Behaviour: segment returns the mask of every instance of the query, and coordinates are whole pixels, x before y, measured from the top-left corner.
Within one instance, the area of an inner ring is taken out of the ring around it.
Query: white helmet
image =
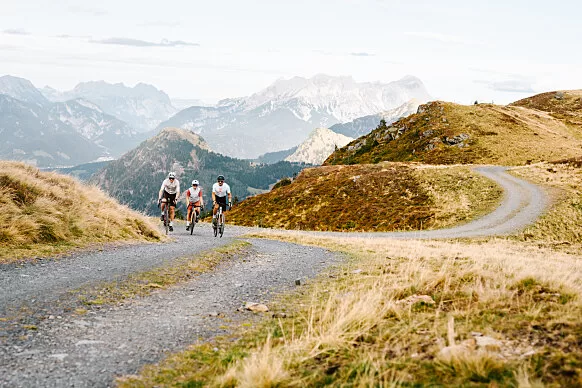
[[[175,172],[170,172],[168,176],[168,178],[175,178],[176,176]]]
[[[193,180],[192,183],[192,185],[199,185],[199,181],[197,180]]]

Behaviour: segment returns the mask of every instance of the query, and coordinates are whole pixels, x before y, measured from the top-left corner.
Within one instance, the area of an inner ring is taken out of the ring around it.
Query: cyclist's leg
[[[192,210],[193,210],[192,207],[193,209],[192,203],[189,203],[187,207],[187,211],[186,224],[188,226],[190,222]]]

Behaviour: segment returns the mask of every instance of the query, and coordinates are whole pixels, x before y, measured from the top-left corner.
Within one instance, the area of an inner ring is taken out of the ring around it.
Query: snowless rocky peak
[[[0,94],[4,94],[16,99],[22,101],[43,106],[49,104],[49,102],[32,83],[28,80],[21,78],[8,75],[0,77]]]
[[[328,156],[334,152],[336,148],[341,148],[353,140],[353,138],[340,134],[334,132],[327,128],[317,128],[311,132],[307,139],[303,143],[299,145],[296,151],[285,159],[286,161],[295,162],[302,162],[320,165],[326,160]]]
[[[359,117],[373,114],[394,108],[414,98],[424,101],[428,100],[429,96],[422,82],[417,77],[407,76],[391,83],[371,82],[358,83],[352,77],[338,77],[320,74],[310,78],[294,77],[288,80],[282,79],[263,90],[250,96],[244,104],[244,109],[248,111],[260,107],[269,106],[273,109],[289,106],[293,107],[294,114],[306,121],[310,120],[314,111],[328,113],[340,122],[347,122]]]

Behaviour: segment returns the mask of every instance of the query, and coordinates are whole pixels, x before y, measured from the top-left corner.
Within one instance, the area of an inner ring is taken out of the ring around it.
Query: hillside
[[[494,184],[465,167],[443,168],[430,168],[421,166],[396,163],[384,163],[375,165],[333,166],[310,168],[303,171],[292,183],[279,185],[270,192],[248,198],[229,212],[228,221],[241,225],[306,230],[345,231],[383,231],[428,229],[449,226],[468,220],[488,210],[500,200],[501,192]]]
[[[317,128],[311,132],[305,141],[298,146],[294,153],[285,158],[286,161],[293,162],[302,162],[319,165],[332,153],[339,147],[342,147],[354,139],[335,132],[327,128]]]
[[[7,262],[23,257],[43,256],[58,253],[74,247],[80,247],[97,242],[109,242],[127,240],[158,240],[162,237],[148,219],[119,204],[95,187],[83,185],[71,177],[49,172],[41,172],[36,168],[22,163],[0,161],[0,262]]]
[[[189,187],[193,179],[199,180],[204,192],[206,204],[209,205],[211,187],[219,174],[224,175],[233,192],[233,197],[241,200],[254,193],[254,189],[268,189],[270,185],[285,176],[292,176],[302,170],[306,165],[281,162],[270,165],[251,165],[250,161],[231,158],[209,151],[208,146],[204,139],[190,131],[173,128],[166,128],[158,135],[146,141],[119,159],[111,162],[103,169],[92,177],[91,182],[96,184],[122,203],[129,205],[131,208],[153,214],[157,213],[157,197],[160,186],[169,171],[175,171],[183,192]],[[180,209],[184,210],[184,201],[181,201]]]
[[[483,104],[467,106],[437,101],[420,106],[417,113],[402,119],[390,125],[380,125],[371,133],[356,140],[329,156],[323,165],[371,163],[383,161],[413,161],[432,164],[478,163],[483,164],[517,165],[577,156],[582,153],[582,130],[580,126],[580,106],[579,91],[541,94],[506,106]]]

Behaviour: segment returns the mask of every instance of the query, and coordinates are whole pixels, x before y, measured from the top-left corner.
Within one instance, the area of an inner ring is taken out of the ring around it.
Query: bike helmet
[[[175,178],[176,176],[175,172],[170,172],[168,176],[168,178]]]
[[[192,183],[192,185],[199,185],[199,181],[197,180],[193,180]]]
[[[218,181],[222,180],[223,182],[225,179],[223,175],[219,175],[217,178]]]

